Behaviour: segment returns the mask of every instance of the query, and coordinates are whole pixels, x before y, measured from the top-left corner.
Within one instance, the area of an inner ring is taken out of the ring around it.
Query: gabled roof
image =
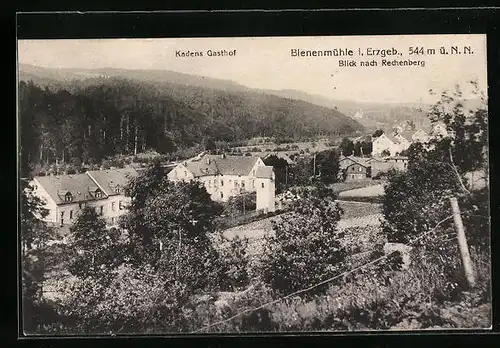
[[[346,157],[342,156],[342,158],[338,161],[340,162],[344,162],[342,161],[349,160],[353,162],[354,163],[346,164],[341,163],[341,165],[339,165],[343,168],[346,168],[355,163],[359,164],[365,167],[368,167],[371,159],[369,158],[358,157],[352,156],[348,156]]]
[[[117,194],[116,189],[117,187],[122,188],[127,184],[130,179],[137,176],[138,174],[136,170],[130,167],[131,168],[124,168],[104,170],[100,170],[88,171],[87,173],[95,183],[97,185],[102,189],[105,194],[109,196]]]
[[[393,135],[389,133],[384,133],[377,137],[372,140],[375,141],[383,137],[385,137],[389,139],[389,140],[395,144],[399,144],[400,143],[398,139]]]
[[[412,142],[412,136],[414,133],[415,132],[408,131],[404,131],[399,134],[399,136],[400,136],[405,139],[409,142]]]
[[[385,162],[385,159],[381,157],[374,156],[366,160],[366,163],[371,164],[371,162],[375,161],[380,162]]]
[[[344,168],[344,169],[348,168],[354,165],[356,165],[356,164],[366,168],[370,166],[370,164],[366,162],[354,162],[349,164]]]
[[[92,200],[96,199],[94,195],[95,191],[92,192],[92,188],[97,186],[87,174],[75,174],[73,175],[47,176],[39,176],[34,178],[42,187],[56,204],[63,204],[67,203],[64,196],[70,192],[72,199],[72,203]]]
[[[262,178],[271,179],[273,176],[273,167],[271,166],[261,166],[257,168],[256,173],[256,177],[258,178]]]
[[[248,175],[253,167],[260,157],[254,156],[233,156],[227,155],[223,157],[222,155],[205,155],[200,158],[195,158],[188,161],[184,164],[191,173],[196,177],[221,174],[222,175]]]

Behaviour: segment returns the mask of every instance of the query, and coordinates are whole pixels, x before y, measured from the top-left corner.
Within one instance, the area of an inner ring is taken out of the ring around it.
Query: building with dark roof
[[[91,171],[81,174],[52,176],[42,176],[34,177],[30,183],[34,190],[34,192],[45,204],[48,214],[43,220],[58,226],[69,225],[75,221],[79,213],[85,206],[89,205],[94,206],[96,210],[106,221],[109,226],[117,225],[119,216],[123,215],[126,210],[126,206],[129,202],[129,198],[124,196],[123,192],[123,188],[131,178],[136,176],[137,172],[131,168],[127,169],[117,169],[98,171]]]
[[[274,182],[275,178],[273,168],[265,165],[262,159],[257,156],[247,156],[211,155],[203,153],[193,158],[180,163],[169,172],[166,176],[172,181],[187,181],[196,180],[202,183],[213,200],[220,201],[226,201],[231,197],[246,192],[257,192],[257,209],[266,209],[269,211],[274,211],[274,206],[275,194],[274,190],[275,184]]]

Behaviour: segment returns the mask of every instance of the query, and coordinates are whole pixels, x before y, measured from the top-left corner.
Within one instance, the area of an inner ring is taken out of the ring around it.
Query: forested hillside
[[[105,157],[120,154],[132,154],[150,149],[166,154],[196,145],[205,144],[209,141],[220,141],[233,142],[257,136],[270,136],[300,138],[318,135],[347,134],[362,128],[360,124],[335,110],[300,101],[260,93],[228,91],[173,83],[150,82],[112,77],[99,77],[80,80],[60,81],[56,85],[40,87],[31,81],[21,81],[19,87],[19,103],[21,158],[24,173],[31,166],[38,163],[53,163],[57,158],[61,161],[98,163]]]

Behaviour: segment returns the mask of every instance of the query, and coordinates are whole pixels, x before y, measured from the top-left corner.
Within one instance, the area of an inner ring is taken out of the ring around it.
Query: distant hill
[[[131,79],[150,82],[170,83],[232,91],[247,91],[251,89],[231,81],[187,74],[175,72],[167,70],[159,70],[149,69],[145,70],[137,69],[121,69],[109,67],[94,69],[60,68],[58,69],[41,67],[25,64],[19,64],[20,80],[26,81],[31,80],[40,84],[58,84],[94,78],[106,78],[115,77]]]
[[[277,137],[283,139],[300,139],[320,136],[348,136],[364,129],[361,124],[337,110],[303,101],[253,90],[229,81],[210,79],[184,74],[153,70],[97,69],[49,69],[20,65],[20,114],[22,125],[26,158],[51,162],[57,158],[78,158],[84,161],[100,161],[103,157],[118,154],[127,154],[149,149],[168,154],[192,147],[203,147],[214,142],[239,143],[256,136]]]
[[[306,101],[315,104],[335,109],[354,119],[363,125],[366,132],[382,129],[388,131],[398,124],[405,122],[411,122],[415,124],[417,128],[421,127],[425,128],[429,127],[430,123],[427,115],[432,105],[423,103],[382,103],[368,102],[349,100],[340,100],[327,98],[323,96],[311,94],[305,92],[294,90],[263,90],[262,92],[273,94],[283,97]],[[474,110],[480,107],[483,103],[478,99],[469,99],[461,101],[466,110]]]

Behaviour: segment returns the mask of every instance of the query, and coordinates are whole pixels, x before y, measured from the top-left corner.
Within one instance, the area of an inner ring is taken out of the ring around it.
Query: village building
[[[395,130],[393,134],[383,134],[373,140],[373,147],[372,156],[382,156],[383,153],[388,153],[392,156],[400,155],[401,153],[409,148],[411,144],[416,142],[427,143],[433,138],[440,137],[453,137],[455,136],[454,132],[447,128],[445,124],[441,122],[438,122],[433,125],[431,129],[427,132],[422,129],[412,132],[404,129],[400,126],[395,127]]]
[[[90,205],[95,207],[97,213],[105,219],[108,226],[116,225],[118,217],[124,214],[129,200],[123,193],[123,187],[129,178],[137,175],[137,171],[131,169],[116,169],[104,171],[95,171],[87,172],[83,174],[39,176],[33,178],[29,183],[33,188],[35,195],[40,198],[45,205],[44,208],[48,210],[48,214],[43,220],[56,226],[61,226],[70,225],[75,222],[79,213],[85,206]]]
[[[390,156],[394,156],[407,148],[408,144],[406,138],[402,139],[401,137],[397,137],[391,134],[387,134],[383,133],[383,134],[373,140],[372,145],[372,156],[382,156],[386,151]]]
[[[371,177],[373,178],[385,173],[391,170],[397,170],[404,171],[407,169],[408,161],[408,157],[404,156],[391,156],[386,158],[378,157],[372,157],[369,162],[371,169]]]
[[[346,181],[361,180],[365,179],[370,176],[370,166],[368,158],[356,157],[352,156],[344,157],[342,156],[339,160],[339,166],[344,177]]]
[[[426,132],[422,129],[418,129],[412,136],[412,141],[414,142],[427,143],[430,139],[431,138],[427,132]]]
[[[87,173],[96,184],[106,197],[103,203],[102,215],[105,218],[108,225],[113,226],[117,224],[120,216],[124,214],[127,206],[130,202],[130,198],[124,196],[124,188],[130,179],[138,174],[133,168],[123,168],[121,169],[116,169],[89,171]]]
[[[261,158],[257,156],[232,156],[223,154],[219,155],[211,155],[202,153],[194,158],[180,163],[167,174],[168,179],[172,181],[186,181],[197,180],[202,183],[213,200],[224,202],[233,196],[248,192],[256,192],[257,200],[257,210],[262,210],[270,212],[275,210],[275,174],[272,166],[266,166]]]

